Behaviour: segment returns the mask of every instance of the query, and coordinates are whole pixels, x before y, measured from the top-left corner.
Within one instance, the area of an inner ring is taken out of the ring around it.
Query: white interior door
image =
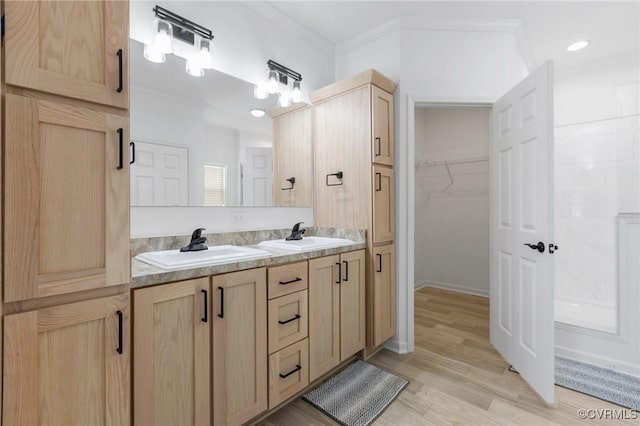
[[[136,160],[130,167],[131,178],[130,180],[131,206],[188,206],[188,149],[184,148],[149,142],[135,141]]]
[[[243,168],[243,174],[242,178],[243,186],[243,205],[250,206],[268,206],[272,205],[272,195],[273,191],[272,184],[273,179],[272,154],[272,148],[248,147],[245,152],[246,163]]]
[[[490,333],[491,342],[502,355],[546,402],[554,403],[554,291],[553,256],[549,251],[549,243],[553,242],[553,76],[552,62],[548,62],[494,103],[492,114],[491,168],[490,259],[491,290]],[[543,253],[535,247],[541,241]]]

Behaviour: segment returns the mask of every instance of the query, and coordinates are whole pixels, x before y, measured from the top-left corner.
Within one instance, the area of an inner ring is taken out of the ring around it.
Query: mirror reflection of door
[[[189,202],[188,175],[188,149],[184,147],[174,146],[148,142],[136,141],[136,161],[131,166],[131,177],[130,181],[131,189],[131,206],[187,206]]]
[[[247,147],[245,151],[245,161],[243,165],[242,178],[242,205],[255,206],[272,206],[272,182],[273,178],[272,161],[272,148],[251,147]]]

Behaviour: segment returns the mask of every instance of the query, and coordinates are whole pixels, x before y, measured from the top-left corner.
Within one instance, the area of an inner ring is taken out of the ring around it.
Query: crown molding
[[[333,43],[320,36],[301,24],[279,9],[265,1],[242,1],[241,4],[275,23],[278,27],[283,28],[290,32],[297,37],[302,38],[318,49],[332,56],[335,54],[335,47]]]

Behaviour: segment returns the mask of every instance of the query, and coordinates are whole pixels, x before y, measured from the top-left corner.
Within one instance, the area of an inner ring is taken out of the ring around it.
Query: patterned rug
[[[310,392],[304,395],[303,399],[310,403],[343,426],[365,426],[369,425],[384,412],[387,407],[409,383],[406,379],[396,376],[363,361],[358,360]]]
[[[640,410],[640,378],[590,364],[557,356],[555,356],[555,372],[556,384],[583,393],[633,409]]]

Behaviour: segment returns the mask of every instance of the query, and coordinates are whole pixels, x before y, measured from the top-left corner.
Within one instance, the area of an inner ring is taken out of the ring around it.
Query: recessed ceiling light
[[[252,109],[250,112],[252,116],[256,117],[257,118],[263,117],[265,114],[265,110],[261,109]]]
[[[583,41],[578,41],[569,45],[567,48],[567,51],[573,52],[584,48],[585,47],[589,44],[589,41],[585,40],[581,40]]]

